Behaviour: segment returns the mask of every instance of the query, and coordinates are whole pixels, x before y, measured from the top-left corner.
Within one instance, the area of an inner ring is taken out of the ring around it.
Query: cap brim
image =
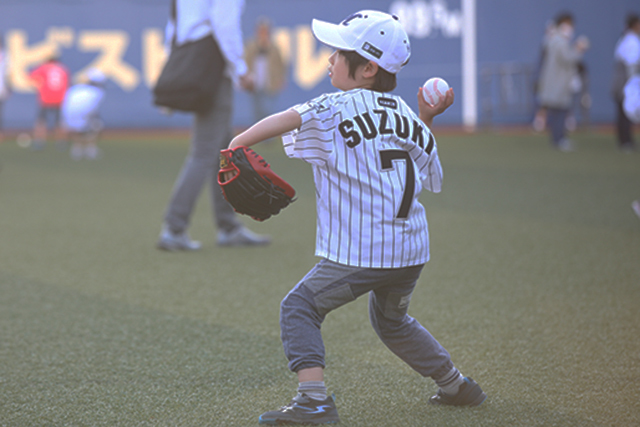
[[[356,50],[344,40],[340,34],[340,25],[314,19],[312,21],[312,32],[317,39],[324,44],[336,49],[352,51]]]

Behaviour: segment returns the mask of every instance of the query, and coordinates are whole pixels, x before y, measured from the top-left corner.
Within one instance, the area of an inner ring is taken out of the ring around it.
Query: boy
[[[289,405],[260,415],[259,423],[321,424],[339,422],[337,409],[324,384],[324,347],[320,331],[322,320],[331,311],[369,292],[370,320],[380,339],[399,357],[422,375],[433,377],[441,389],[429,400],[434,404],[476,406],[487,397],[475,381],[462,376],[454,366],[447,351],[407,311],[411,295],[421,271],[429,256],[427,223],[424,209],[417,199],[423,186],[433,192],[440,192],[442,173],[434,138],[429,129],[435,116],[443,112],[453,103],[454,95],[451,88],[437,106],[431,106],[424,101],[421,87],[418,92],[420,116],[416,115],[400,97],[388,94],[396,85],[396,74],[410,58],[409,39],[395,16],[380,12],[365,10],[350,16],[338,25],[314,20],[312,27],[315,38],[336,49],[329,59],[329,75],[333,86],[343,91],[324,95],[289,110],[266,118],[232,140],[230,147],[249,146],[281,134],[287,155],[312,164],[317,197],[317,228],[316,255],[323,258],[282,301],[280,318],[282,341],[291,371],[298,373],[298,392]]]
[[[92,68],[87,71],[87,83],[76,84],[67,91],[61,108],[64,125],[73,143],[70,152],[71,157],[75,160],[79,160],[83,157],[93,160],[99,157],[100,152],[97,146],[97,141],[103,126],[99,114],[99,110],[105,96],[105,90],[106,76],[98,69]]]

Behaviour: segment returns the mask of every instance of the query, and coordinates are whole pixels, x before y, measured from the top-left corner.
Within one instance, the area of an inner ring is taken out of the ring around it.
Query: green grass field
[[[51,145],[41,152],[30,152],[7,140],[0,149],[0,426],[254,426],[259,414],[289,402],[297,385],[280,348],[278,317],[281,298],[314,265],[315,213],[311,169],[302,162],[287,159],[278,145],[256,147],[299,192],[299,201],[266,223],[246,222],[254,231],[271,234],[275,240],[269,248],[216,248],[208,198],[203,194],[194,217],[191,235],[205,244],[199,253],[163,253],[154,248],[166,203],[186,150],[186,138],[167,135],[155,137],[107,136],[102,143],[102,160],[75,162]],[[490,398],[480,408],[435,408],[426,402],[437,387],[402,364],[378,340],[368,323],[366,299],[362,299],[329,315],[323,329],[327,350],[327,386],[335,394],[343,426],[640,426],[640,221],[630,209],[631,200],[640,198],[640,154],[624,155],[615,149],[612,135],[602,132],[577,134],[578,151],[566,154],[551,150],[544,135],[514,134],[443,135],[437,140],[446,177],[442,194],[422,194],[430,222],[432,258],[423,273],[409,310],[449,349],[457,366],[481,384]]]

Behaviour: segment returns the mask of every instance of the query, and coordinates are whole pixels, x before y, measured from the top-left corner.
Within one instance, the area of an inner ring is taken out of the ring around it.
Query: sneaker
[[[447,395],[440,388],[436,395],[432,396],[429,400],[430,403],[438,405],[461,406],[478,406],[483,403],[487,397],[478,384],[474,380],[469,377],[465,377],[464,382],[460,387],[458,393],[455,395]]]
[[[296,395],[288,405],[282,406],[279,410],[267,412],[263,414],[259,417],[259,423],[272,425],[285,424],[331,424],[340,422],[333,396],[329,396],[323,401],[311,399],[305,393]]]
[[[221,231],[218,233],[217,244],[220,246],[255,246],[268,245],[271,241],[270,236],[259,235],[242,226],[241,226],[231,231]]]
[[[637,216],[640,218],[640,200],[635,200],[632,204],[632,208]]]
[[[187,232],[185,231],[178,234],[171,232],[169,228],[165,225],[163,227],[158,241],[156,247],[161,250],[172,251],[177,251],[181,250],[188,251],[195,251],[201,249],[201,242],[191,240]]]
[[[571,140],[567,138],[562,138],[564,139],[560,140],[557,146],[558,150],[562,152],[572,152],[576,150],[576,146],[574,142]]]

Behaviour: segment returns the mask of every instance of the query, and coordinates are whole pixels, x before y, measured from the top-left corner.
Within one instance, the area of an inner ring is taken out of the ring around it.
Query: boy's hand
[[[441,98],[437,105],[433,105],[427,104],[422,92],[424,88],[420,87],[417,94],[419,109],[419,114],[420,118],[427,126],[431,127],[434,117],[441,114],[453,104],[454,100],[454,92],[452,87],[445,93],[445,97]]]
[[[253,91],[255,87],[255,80],[252,74],[247,73],[239,77],[238,82],[241,88],[249,92],[253,92]]]

